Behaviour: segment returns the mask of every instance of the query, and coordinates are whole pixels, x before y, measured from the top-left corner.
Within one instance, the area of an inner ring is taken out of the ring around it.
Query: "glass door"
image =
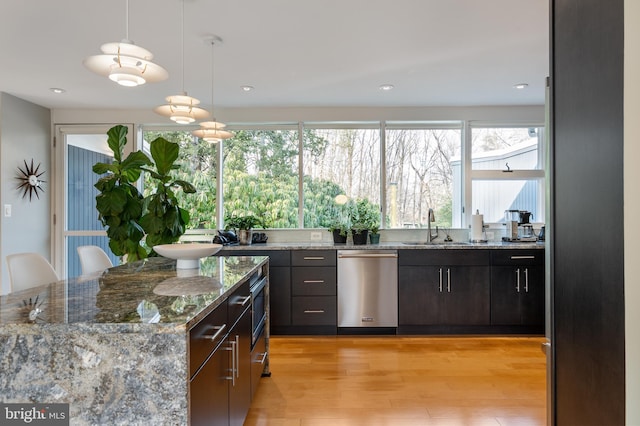
[[[120,264],[119,258],[110,251],[105,229],[98,219],[98,214],[95,205],[95,198],[98,192],[94,185],[100,177],[91,170],[96,162],[109,162],[113,160],[113,155],[107,144],[107,132],[111,125],[98,125],[96,126],[57,126],[54,147],[54,226],[53,263],[59,275],[64,278],[82,275],[77,249],[80,245],[95,245],[101,247],[110,257],[114,265]],[[133,127],[129,125],[128,142],[125,148],[125,155],[134,148]]]

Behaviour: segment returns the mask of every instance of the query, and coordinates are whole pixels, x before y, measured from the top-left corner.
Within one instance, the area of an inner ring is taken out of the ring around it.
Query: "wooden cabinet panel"
[[[269,273],[270,277],[269,288],[270,286],[270,324],[272,327],[287,326],[291,325],[291,282],[290,267],[270,267]]]
[[[336,273],[336,268],[332,267],[293,267],[291,271],[292,279],[292,296],[309,295],[336,295],[337,288],[336,284],[337,280]]]
[[[490,304],[489,266],[404,266],[399,269],[399,325],[482,325],[489,324],[490,318],[489,310]]]
[[[328,325],[337,326],[337,300],[335,296],[298,296],[292,298],[292,323],[295,325],[304,325],[308,326],[319,325]]]
[[[336,266],[336,250],[296,250],[291,252],[291,266]]]
[[[196,375],[190,383],[190,424],[193,426],[229,426],[228,405],[229,401],[228,397],[229,353],[226,347],[226,343],[222,343],[209,358],[204,366]]]
[[[544,326],[545,316],[545,292],[544,267],[519,267],[493,266],[491,273],[491,323],[495,325],[537,325]]]

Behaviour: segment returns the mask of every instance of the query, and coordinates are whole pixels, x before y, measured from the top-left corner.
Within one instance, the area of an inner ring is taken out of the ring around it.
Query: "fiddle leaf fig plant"
[[[143,167],[141,169],[149,173],[151,177],[157,181],[156,192],[144,199],[144,214],[140,220],[140,224],[147,233],[146,242],[149,247],[176,242],[185,231],[190,218],[187,210],[180,208],[174,190],[179,187],[186,193],[195,193],[196,189],[192,184],[183,180],[172,180],[171,171],[180,168],[174,163],[178,159],[179,151],[179,145],[160,137],[150,143],[151,153],[155,166],[156,171]]]
[[[96,207],[99,213],[98,218],[106,229],[111,251],[118,256],[126,256],[127,261],[133,261],[147,257],[147,252],[140,243],[145,233],[139,221],[143,213],[144,199],[135,184],[139,177],[143,166],[152,164],[149,158],[140,151],[132,152],[123,160],[123,149],[127,142],[126,136],[128,131],[127,126],[115,126],[107,132],[108,144],[114,155],[114,160],[111,164],[98,162],[93,167],[93,171],[102,176],[94,186],[101,192],[96,197]]]
[[[142,243],[143,239],[148,247],[177,241],[184,232],[189,221],[189,212],[179,207],[174,188],[181,188],[186,193],[196,193],[196,188],[191,184],[182,180],[172,180],[171,171],[180,167],[175,164],[179,153],[179,145],[159,137],[150,143],[152,160],[141,151],[132,152],[124,159],[122,158],[128,130],[126,126],[118,125],[108,130],[108,145],[113,152],[115,160],[111,163],[97,163],[92,167],[95,173],[103,175],[94,186],[101,192],[95,197],[100,222],[107,228],[110,249],[118,256],[126,256],[126,261],[130,262],[148,257],[149,253]],[[143,171],[148,172],[157,183],[154,193],[145,197],[139,192],[136,183]],[[155,165],[155,170],[148,167]]]

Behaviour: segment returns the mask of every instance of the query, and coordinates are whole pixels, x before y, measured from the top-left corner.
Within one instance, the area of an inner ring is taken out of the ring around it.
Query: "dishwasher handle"
[[[360,254],[349,254],[339,253],[337,258],[396,258],[398,257],[397,253],[382,253]]]

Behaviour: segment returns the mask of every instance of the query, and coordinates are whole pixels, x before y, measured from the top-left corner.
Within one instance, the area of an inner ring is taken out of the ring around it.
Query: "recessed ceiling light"
[[[529,86],[528,85],[527,83],[520,83],[513,86],[516,89],[523,89]]]
[[[394,87],[394,85],[390,84],[384,84],[379,86],[379,89],[383,91],[389,91],[393,89]]]
[[[61,88],[50,88],[49,90],[56,94],[61,94],[66,92],[66,90]]]
[[[255,88],[252,86],[248,85],[245,85],[241,86],[241,89],[246,92],[252,91]]]

